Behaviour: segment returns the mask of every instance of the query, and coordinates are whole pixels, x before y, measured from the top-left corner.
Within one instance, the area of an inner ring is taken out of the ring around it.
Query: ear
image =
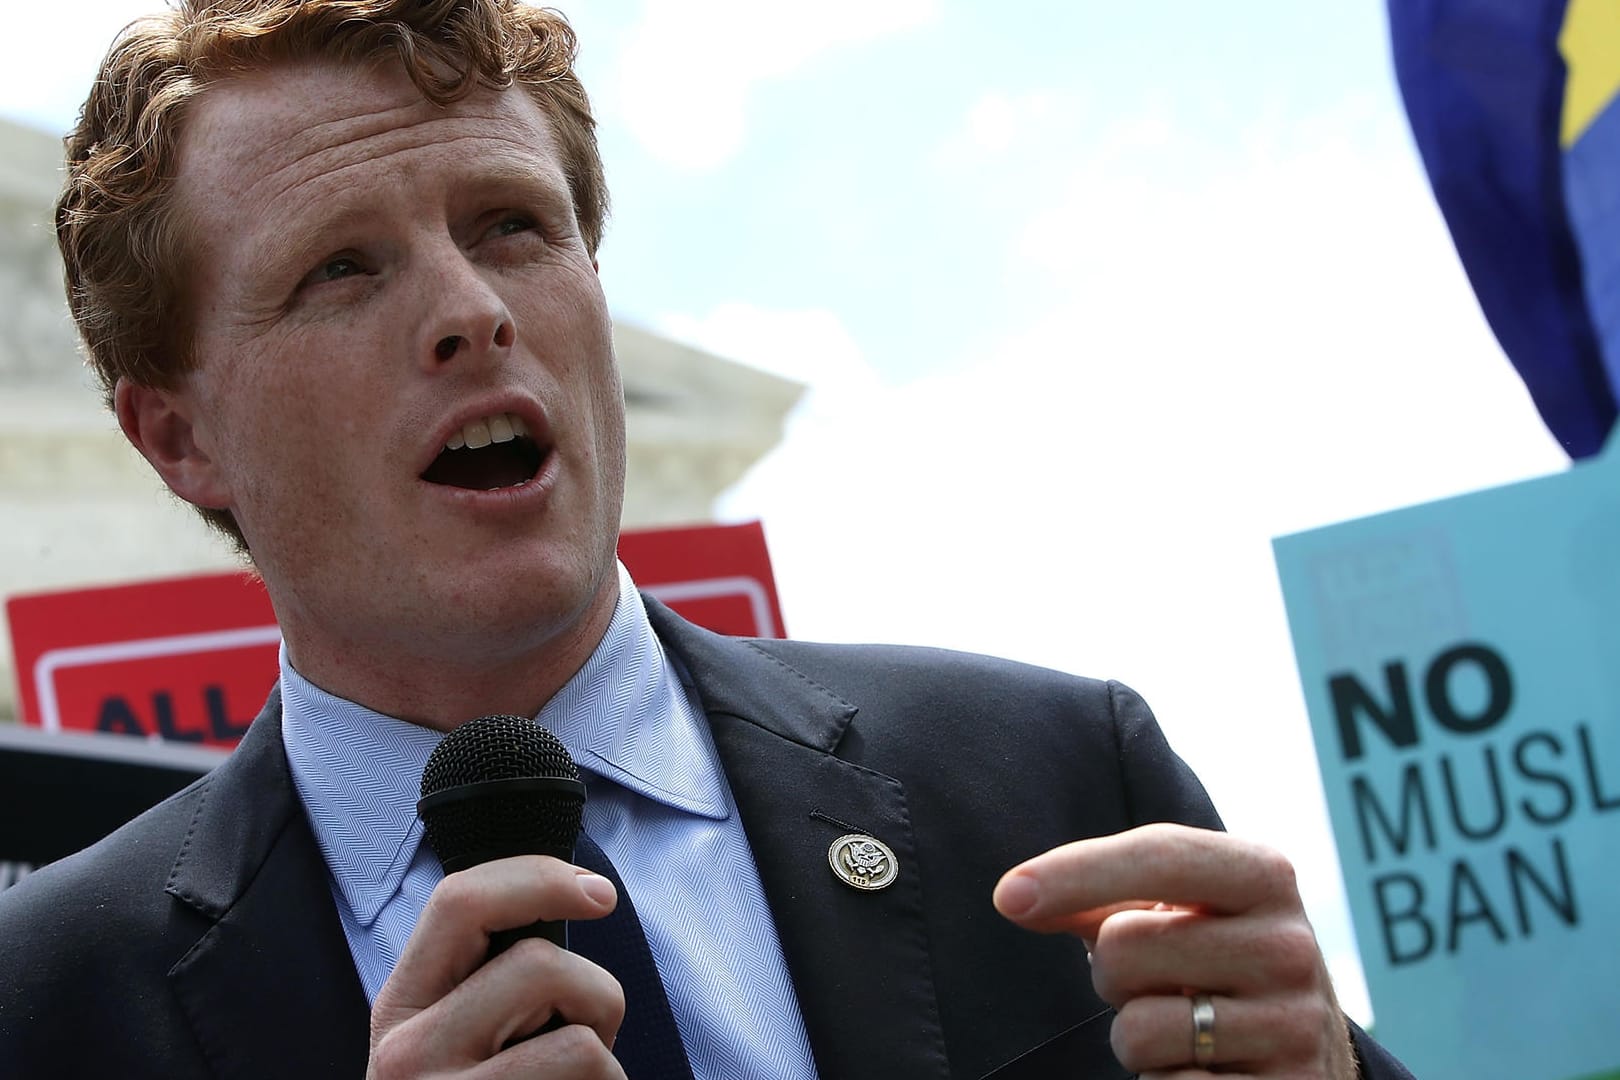
[[[213,509],[228,509],[231,501],[228,488],[195,423],[193,404],[183,391],[162,390],[137,384],[121,377],[114,389],[114,410],[123,433],[176,495],[193,505]]]

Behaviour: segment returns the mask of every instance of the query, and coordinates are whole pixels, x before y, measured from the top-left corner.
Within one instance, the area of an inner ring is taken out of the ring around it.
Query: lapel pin
[[[828,857],[832,870],[839,879],[854,888],[865,891],[881,890],[891,884],[897,876],[897,861],[893,852],[888,846],[868,835],[853,833],[838,837],[828,849]]]

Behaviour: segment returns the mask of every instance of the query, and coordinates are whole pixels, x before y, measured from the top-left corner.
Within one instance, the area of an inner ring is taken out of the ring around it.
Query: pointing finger
[[[1217,832],[1170,824],[1152,824],[1111,836],[1079,841],[1055,848],[1011,869],[998,884],[992,900],[1005,917],[1033,929],[1093,934],[1103,918],[1115,911],[1163,903],[1221,914],[1236,914],[1280,901],[1298,900],[1292,868],[1285,858],[1269,848]]]

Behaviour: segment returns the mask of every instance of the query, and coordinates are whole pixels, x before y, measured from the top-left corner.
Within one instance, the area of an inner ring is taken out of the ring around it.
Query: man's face
[[[230,509],[273,596],[296,664],[315,680],[341,690],[346,670],[418,658],[495,662],[500,651],[532,649],[598,618],[616,594],[613,566],[624,471],[623,405],[604,296],[578,227],[548,119],[522,91],[480,91],[444,109],[425,102],[399,69],[300,63],[209,88],[187,121],[177,195],[186,232],[197,366],[178,395],[204,468],[184,496]]]

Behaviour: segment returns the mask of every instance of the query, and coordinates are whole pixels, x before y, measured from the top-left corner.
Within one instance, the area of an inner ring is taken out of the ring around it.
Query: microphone
[[[425,840],[438,857],[447,875],[490,860],[525,854],[549,855],[571,863],[586,795],[577,767],[564,746],[551,732],[530,718],[493,714],[472,720],[449,732],[431,754],[423,773],[417,811],[425,827]],[[542,937],[566,949],[566,922],[541,920],[531,925],[492,933],[487,961],[525,937]]]

